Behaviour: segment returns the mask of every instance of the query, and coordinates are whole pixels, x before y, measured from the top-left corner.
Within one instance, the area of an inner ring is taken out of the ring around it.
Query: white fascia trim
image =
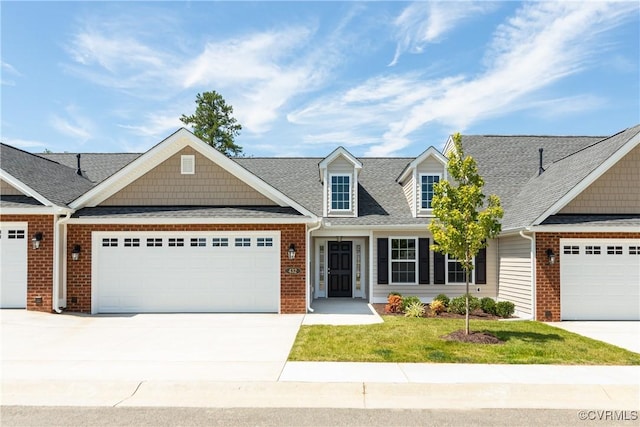
[[[44,205],[49,206],[55,207],[57,206],[39,193],[16,178],[4,171],[0,169],[0,178],[21,192],[28,197],[32,197]],[[5,210],[3,208],[3,213]]]
[[[325,218],[323,229],[330,230],[337,230],[341,231],[346,230],[376,230],[381,231],[385,230],[394,231],[401,230],[422,232],[427,231],[428,224],[396,225],[331,225],[331,218]],[[329,222],[329,225],[326,223]]]
[[[446,156],[446,153],[448,153],[452,150],[453,150],[455,146],[454,147],[453,135],[449,135],[445,144],[442,151],[445,156]]]
[[[403,183],[404,179],[408,176],[410,172],[416,169],[418,165],[422,163],[427,157],[433,157],[441,163],[446,167],[448,160],[445,156],[432,146],[431,146],[417,157],[408,165],[397,179],[396,181],[401,184]]]
[[[150,224],[154,225],[193,224],[313,224],[317,222],[309,218],[305,217],[304,218],[286,219],[278,219],[236,218],[72,218],[67,224]]]
[[[568,233],[570,232],[575,233],[598,232],[623,232],[636,233],[640,231],[640,227],[636,226],[573,226],[551,225],[530,227],[530,232],[557,232]]]
[[[72,208],[77,209],[81,207],[95,206],[105,200],[184,148],[190,146],[207,158],[280,206],[290,206],[307,216],[317,220],[315,215],[238,164],[202,141],[186,129],[182,128],[173,134],[116,173],[70,204]]]
[[[349,162],[353,164],[354,168],[358,171],[362,169],[362,163],[354,156],[348,151],[343,147],[341,146],[337,148],[319,163],[319,167],[322,171],[322,169],[326,169],[331,162],[339,156],[345,157]]]
[[[544,221],[548,217],[557,213],[594,182],[637,146],[640,142],[640,133],[638,133],[593,171],[588,175],[534,221],[532,225],[538,225]]]
[[[2,214],[9,215],[9,214],[14,215],[55,215],[59,213],[59,208],[51,206],[43,206],[45,207],[27,208],[1,208],[0,210]]]

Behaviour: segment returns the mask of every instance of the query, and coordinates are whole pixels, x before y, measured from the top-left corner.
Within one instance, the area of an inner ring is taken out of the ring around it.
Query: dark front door
[[[352,297],[352,242],[344,242],[330,241],[328,244],[328,274],[329,280],[328,297]]]

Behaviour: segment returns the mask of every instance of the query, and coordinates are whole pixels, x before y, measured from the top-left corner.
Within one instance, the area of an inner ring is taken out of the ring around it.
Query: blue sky
[[[33,152],[52,151],[86,152],[145,151],[182,126],[179,115],[194,113],[196,93],[217,90],[234,108],[234,115],[244,128],[236,141],[249,156],[326,156],[340,144],[357,156],[416,156],[431,145],[441,148],[447,136],[456,131],[469,134],[531,134],[608,135],[640,122],[640,3],[636,2],[154,2],[1,2],[1,140]]]

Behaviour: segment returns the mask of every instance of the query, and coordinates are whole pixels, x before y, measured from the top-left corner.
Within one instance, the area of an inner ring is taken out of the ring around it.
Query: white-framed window
[[[118,245],[118,239],[116,238],[103,238],[102,241],[102,247],[117,247]]]
[[[257,240],[257,246],[260,247],[272,247],[273,245],[273,239],[270,237],[258,237]]]
[[[401,237],[397,238],[390,238],[390,254],[389,258],[391,278],[391,284],[416,284],[417,258],[417,238],[409,237]]]
[[[184,238],[168,238],[168,246],[171,247],[184,247]]]
[[[351,175],[330,175],[330,207],[332,211],[351,211],[351,195],[352,191],[351,186]]]
[[[629,255],[640,255],[640,246],[629,246]]]
[[[250,247],[251,245],[251,239],[249,238],[235,238],[235,246],[238,247]]]
[[[195,174],[195,155],[182,155],[181,158],[181,174]]]
[[[456,259],[447,254],[446,258],[447,276],[447,283],[466,283],[466,273],[461,263]],[[472,282],[472,280],[469,281]]]
[[[623,253],[623,251],[622,246],[607,246],[607,254],[610,255],[622,255]]]
[[[585,254],[588,255],[600,255],[601,253],[601,247],[599,246],[594,246],[588,245],[586,246],[585,247]]]
[[[140,239],[138,238],[124,238],[124,247],[140,247]]]
[[[420,205],[421,209],[432,209],[432,201],[434,193],[434,188],[435,184],[439,182],[441,178],[441,174],[420,174]]]
[[[190,246],[193,247],[206,247],[206,240],[208,240],[204,237],[200,237],[196,238],[190,238]]]
[[[228,238],[213,238],[212,241],[212,246],[215,247],[228,247]]]
[[[579,246],[565,245],[563,248],[563,254],[579,255],[580,253]]]
[[[162,238],[147,238],[146,241],[146,246],[149,247],[162,247]]]

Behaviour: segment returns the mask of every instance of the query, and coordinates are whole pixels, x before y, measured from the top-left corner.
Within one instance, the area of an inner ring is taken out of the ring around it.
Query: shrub
[[[448,297],[444,294],[438,294],[434,299],[434,301],[441,301],[443,304],[445,308],[449,306],[450,301],[449,297]]]
[[[515,310],[515,306],[512,302],[508,301],[500,301],[495,304],[495,314],[500,317],[505,318],[509,318],[514,314]]]
[[[402,302],[402,311],[405,312],[409,306],[413,304],[418,303],[422,304],[422,303],[419,297],[415,296],[406,296],[408,297],[403,297]]]
[[[461,314],[466,314],[466,308],[465,295],[461,295],[461,296],[451,299],[449,306],[449,311],[454,313]],[[479,308],[480,308],[480,300],[476,297],[469,294],[469,311],[470,313]]]
[[[441,313],[446,311],[446,307],[442,301],[434,299],[430,304],[430,308],[432,315],[438,316]]]
[[[400,313],[402,310],[402,297],[398,294],[389,294],[388,298],[388,302],[385,306],[385,312],[388,313]]]
[[[425,309],[423,304],[418,298],[418,301],[414,301],[407,306],[404,311],[406,317],[421,317],[424,315]]]
[[[480,300],[480,306],[482,310],[486,313],[494,315],[496,314],[496,303],[492,298],[488,297],[485,297]]]

